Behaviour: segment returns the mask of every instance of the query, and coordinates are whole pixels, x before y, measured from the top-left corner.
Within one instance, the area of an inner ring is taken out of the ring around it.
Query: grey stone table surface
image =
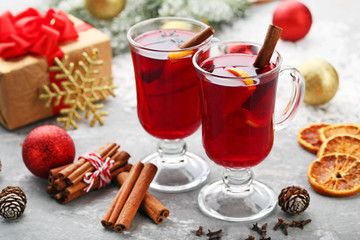
[[[333,1],[321,0],[315,1],[303,0],[313,14],[313,25],[306,38],[295,43],[280,41],[276,49],[284,55],[284,64],[296,66],[308,58],[317,57],[323,58],[332,64],[339,74],[340,84],[337,94],[328,104],[317,107],[302,105],[296,117],[286,129],[276,132],[274,145],[272,151],[266,160],[253,169],[257,179],[270,185],[277,194],[286,186],[298,185],[308,189],[312,201],[306,212],[296,217],[285,215],[278,206],[267,218],[259,220],[260,225],[267,222],[270,227],[268,234],[273,239],[299,239],[344,240],[360,238],[360,196],[356,195],[348,198],[335,198],[322,196],[313,191],[307,179],[307,169],[310,162],[315,159],[314,155],[302,149],[297,142],[296,137],[297,131],[306,124],[314,122],[343,123],[351,122],[360,123],[360,106],[359,102],[360,82],[359,68],[360,64],[360,3],[355,0]],[[116,193],[118,186],[112,185],[81,197],[65,205],[58,204],[45,193],[47,182],[32,175],[23,164],[20,145],[31,130],[45,124],[56,124],[56,119],[52,118],[11,131],[0,127],[0,158],[3,166],[0,175],[0,189],[9,186],[20,186],[26,193],[28,200],[24,215],[12,222],[0,218],[0,239],[163,239],[208,239],[204,237],[196,237],[194,231],[201,225],[206,230],[223,229],[223,239],[244,239],[249,235],[259,236],[250,230],[252,223],[236,223],[217,220],[202,214],[197,205],[198,189],[186,193],[172,194],[151,192],[172,211],[170,216],[162,225],[156,225],[144,215],[137,214],[129,230],[122,234],[106,230],[101,226],[100,221]],[[105,118],[105,125],[90,128],[87,121],[81,121],[78,130],[68,130],[75,143],[77,156],[82,153],[96,148],[101,142],[114,141],[120,143],[123,149],[131,154],[130,162],[135,162],[155,150],[157,141],[143,130],[138,120],[136,110],[136,97],[130,53],[123,53],[113,59],[113,73],[115,81],[120,87],[116,90],[117,98],[105,101],[105,107],[111,114]],[[277,2],[252,7],[245,18],[235,21],[233,25],[221,29],[216,34],[221,40],[244,40],[262,42]],[[201,130],[186,139],[189,150],[206,158],[211,166],[211,172],[207,183],[221,178],[221,167],[215,165],[207,157],[201,145]],[[311,218],[312,222],[303,229],[291,229],[288,237],[280,231],[275,231],[271,229],[279,217],[283,217],[288,221]],[[10,2],[1,0],[0,12],[7,10],[17,11],[40,2],[35,0],[29,1],[14,0]],[[279,102],[285,101],[286,97],[279,91]]]

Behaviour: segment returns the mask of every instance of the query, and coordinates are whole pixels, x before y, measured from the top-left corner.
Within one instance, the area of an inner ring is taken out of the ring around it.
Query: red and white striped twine
[[[84,189],[85,192],[89,192],[94,184],[97,178],[98,177],[99,177],[100,183],[98,189],[103,188],[101,187],[105,186],[111,182],[111,177],[110,170],[111,168],[114,164],[114,160],[110,160],[110,156],[104,161],[98,153],[90,152],[89,152],[80,156],[79,158],[83,158],[88,161],[89,161],[96,170],[93,172],[85,173],[83,181],[89,185]]]

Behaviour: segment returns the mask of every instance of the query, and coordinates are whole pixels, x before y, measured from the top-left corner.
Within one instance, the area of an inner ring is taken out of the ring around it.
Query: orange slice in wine
[[[186,57],[194,53],[194,50],[183,50],[185,51],[173,52],[168,55],[168,57],[172,63],[176,63],[177,61]]]
[[[251,78],[247,78],[245,77],[249,77],[248,73],[243,70],[239,68],[233,67],[229,67],[224,69],[230,72],[236,76],[238,77],[242,77],[246,79],[243,79],[244,83],[247,85],[253,85],[254,83],[254,82]],[[249,88],[254,89],[256,88],[256,86],[252,86]]]
[[[352,155],[355,157],[360,158],[360,137],[358,137],[351,135],[335,135],[335,136],[328,138],[321,146],[317,154],[318,156],[319,157],[335,153],[340,153]]]
[[[320,138],[323,142],[328,138],[329,138],[336,135],[344,135],[344,134],[357,136],[360,137],[360,126],[356,124],[338,124],[336,125],[331,125],[323,128],[319,130]]]
[[[307,176],[308,174],[308,179],[313,189],[317,192],[321,194],[336,197],[346,197],[354,195],[360,191],[360,163],[359,159],[351,155],[345,154],[329,154],[321,157],[313,161],[309,166]]]
[[[309,125],[308,125],[303,128],[299,131],[297,135],[297,139],[300,145],[305,149],[313,153],[317,153],[322,143],[322,141],[319,134],[319,130],[330,125],[323,123],[314,123]]]

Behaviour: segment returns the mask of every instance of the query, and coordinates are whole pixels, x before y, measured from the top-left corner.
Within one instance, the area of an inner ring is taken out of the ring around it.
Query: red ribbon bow
[[[0,57],[6,59],[17,56],[23,55],[27,53],[34,53],[46,56],[49,62],[56,57],[62,57],[63,53],[58,46],[59,42],[71,40],[78,38],[78,34],[72,21],[67,17],[66,13],[60,10],[56,12],[52,9],[49,9],[47,13],[45,14],[38,10],[31,8],[29,8],[14,16],[8,11],[0,15]]]

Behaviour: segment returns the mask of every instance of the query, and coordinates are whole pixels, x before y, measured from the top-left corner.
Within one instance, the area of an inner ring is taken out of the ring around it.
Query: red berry
[[[23,160],[27,168],[35,175],[42,178],[47,178],[50,169],[71,163],[73,162],[75,155],[75,147],[73,141],[66,131],[58,126],[52,125],[46,125],[35,128],[27,135],[23,144],[22,150],[22,154]]]
[[[283,40],[292,41],[296,41],[301,39],[305,37],[309,31],[311,27],[312,23],[312,16],[310,11],[303,3],[293,0],[284,0],[278,4],[273,15],[273,24],[284,29],[282,30],[281,39]]]

